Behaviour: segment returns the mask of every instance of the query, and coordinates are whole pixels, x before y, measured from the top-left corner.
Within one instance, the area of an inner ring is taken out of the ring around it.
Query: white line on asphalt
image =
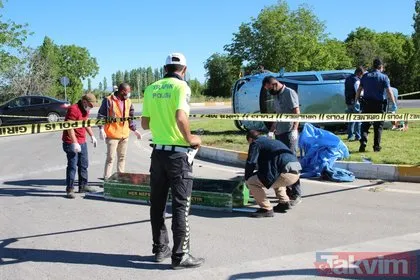
[[[20,179],[29,178],[32,176],[44,173],[54,172],[55,171],[59,171],[67,168],[67,165],[62,165],[53,167],[47,168],[45,168],[41,170],[37,170],[24,173],[15,174],[7,176],[1,177],[0,178],[0,184],[5,183],[3,182],[13,180]],[[96,161],[92,161],[88,163],[90,164],[88,165],[93,165],[102,164],[102,162]]]
[[[337,186],[345,188],[357,188],[363,190],[369,190],[376,187],[381,187],[382,185],[381,184],[375,185],[366,186],[358,185],[353,185],[338,183],[331,182],[325,181],[326,182],[320,181],[303,179],[302,181],[309,182],[307,183],[312,183],[321,184],[325,186]],[[420,191],[416,191],[400,189],[389,188],[385,186],[383,186],[383,191],[400,193],[415,194],[420,194]]]
[[[400,193],[415,194],[420,194],[420,191],[404,190],[400,189],[396,189],[386,188],[385,191],[394,192]]]

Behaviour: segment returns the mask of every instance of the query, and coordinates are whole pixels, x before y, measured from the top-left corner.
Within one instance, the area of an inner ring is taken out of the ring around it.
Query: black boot
[[[274,212],[280,213],[284,213],[288,210],[292,208],[290,202],[283,202],[273,207]]]
[[[255,212],[250,215],[250,217],[256,218],[273,217],[274,215],[273,210],[269,210],[261,208],[259,209]]]
[[[165,259],[170,257],[172,253],[171,254],[171,249],[167,246],[160,246],[162,247],[157,247],[153,249],[153,253],[155,254],[155,261],[157,262],[161,262]]]
[[[176,260],[172,259],[172,267],[174,270],[190,268],[195,268],[201,266],[204,262],[204,258],[195,258],[189,254],[184,254],[184,255],[181,260]]]

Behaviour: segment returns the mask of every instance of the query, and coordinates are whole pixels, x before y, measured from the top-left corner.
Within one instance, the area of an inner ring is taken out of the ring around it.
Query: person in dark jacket
[[[261,208],[251,215],[251,217],[261,218],[262,217],[274,217],[274,212],[284,212],[291,208],[290,200],[286,192],[286,188],[299,180],[300,174],[301,166],[297,158],[291,150],[284,144],[280,141],[261,136],[259,131],[251,130],[246,135],[249,146],[248,156],[245,169],[245,179],[248,187],[256,202]],[[271,187],[274,189],[276,196],[279,200],[279,204],[273,208],[266,196],[264,187],[268,189]],[[258,170],[254,172],[257,166],[258,164]]]
[[[347,107],[347,113],[360,113],[360,104],[359,100],[355,100],[356,93],[360,84],[360,80],[363,75],[365,71],[363,67],[359,66],[352,75],[346,78],[345,83],[345,100]],[[361,123],[359,122],[349,122],[348,125],[348,141],[359,141],[361,137],[360,131]]]
[[[363,98],[363,102],[361,107],[362,113],[384,113],[387,102],[386,94],[392,103],[390,111],[397,111],[397,106],[393,91],[390,85],[390,81],[387,75],[383,73],[384,69],[384,63],[377,57],[373,62],[373,70],[363,75],[360,81],[360,85],[356,94],[355,102],[359,100],[362,91],[364,91]],[[373,123],[374,131],[374,139],[373,152],[381,152],[381,139],[384,122],[382,121],[376,121]],[[371,122],[362,122],[361,128],[362,136],[361,134],[359,152],[365,152],[368,140],[369,129],[371,125]]]

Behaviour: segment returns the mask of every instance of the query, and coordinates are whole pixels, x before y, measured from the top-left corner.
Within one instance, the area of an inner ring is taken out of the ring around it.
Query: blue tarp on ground
[[[339,182],[352,182],[355,178],[352,172],[344,169],[332,167],[336,161],[349,157],[349,152],[347,146],[343,143],[339,137],[332,133],[323,129],[317,128],[306,122],[299,138],[299,145],[301,156],[300,161],[303,169],[301,177],[305,178],[314,177],[321,177],[328,180]]]

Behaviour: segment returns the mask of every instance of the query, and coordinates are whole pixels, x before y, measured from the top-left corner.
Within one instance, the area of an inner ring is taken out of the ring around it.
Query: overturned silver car
[[[316,71],[300,72],[275,73],[267,71],[260,73],[243,77],[236,81],[232,89],[232,108],[234,113],[275,113],[274,109],[273,98],[262,86],[262,81],[265,77],[270,75],[275,77],[288,87],[293,89],[298,93],[300,104],[300,110],[302,114],[335,113],[345,113],[347,107],[345,103],[344,90],[344,82],[347,77],[354,73],[354,70],[347,70]],[[250,130],[248,129],[266,130],[268,123],[248,121],[235,121],[235,124],[238,129]],[[398,96],[398,89],[392,88],[395,96]],[[334,125],[338,124],[328,124],[322,123],[323,126]]]

